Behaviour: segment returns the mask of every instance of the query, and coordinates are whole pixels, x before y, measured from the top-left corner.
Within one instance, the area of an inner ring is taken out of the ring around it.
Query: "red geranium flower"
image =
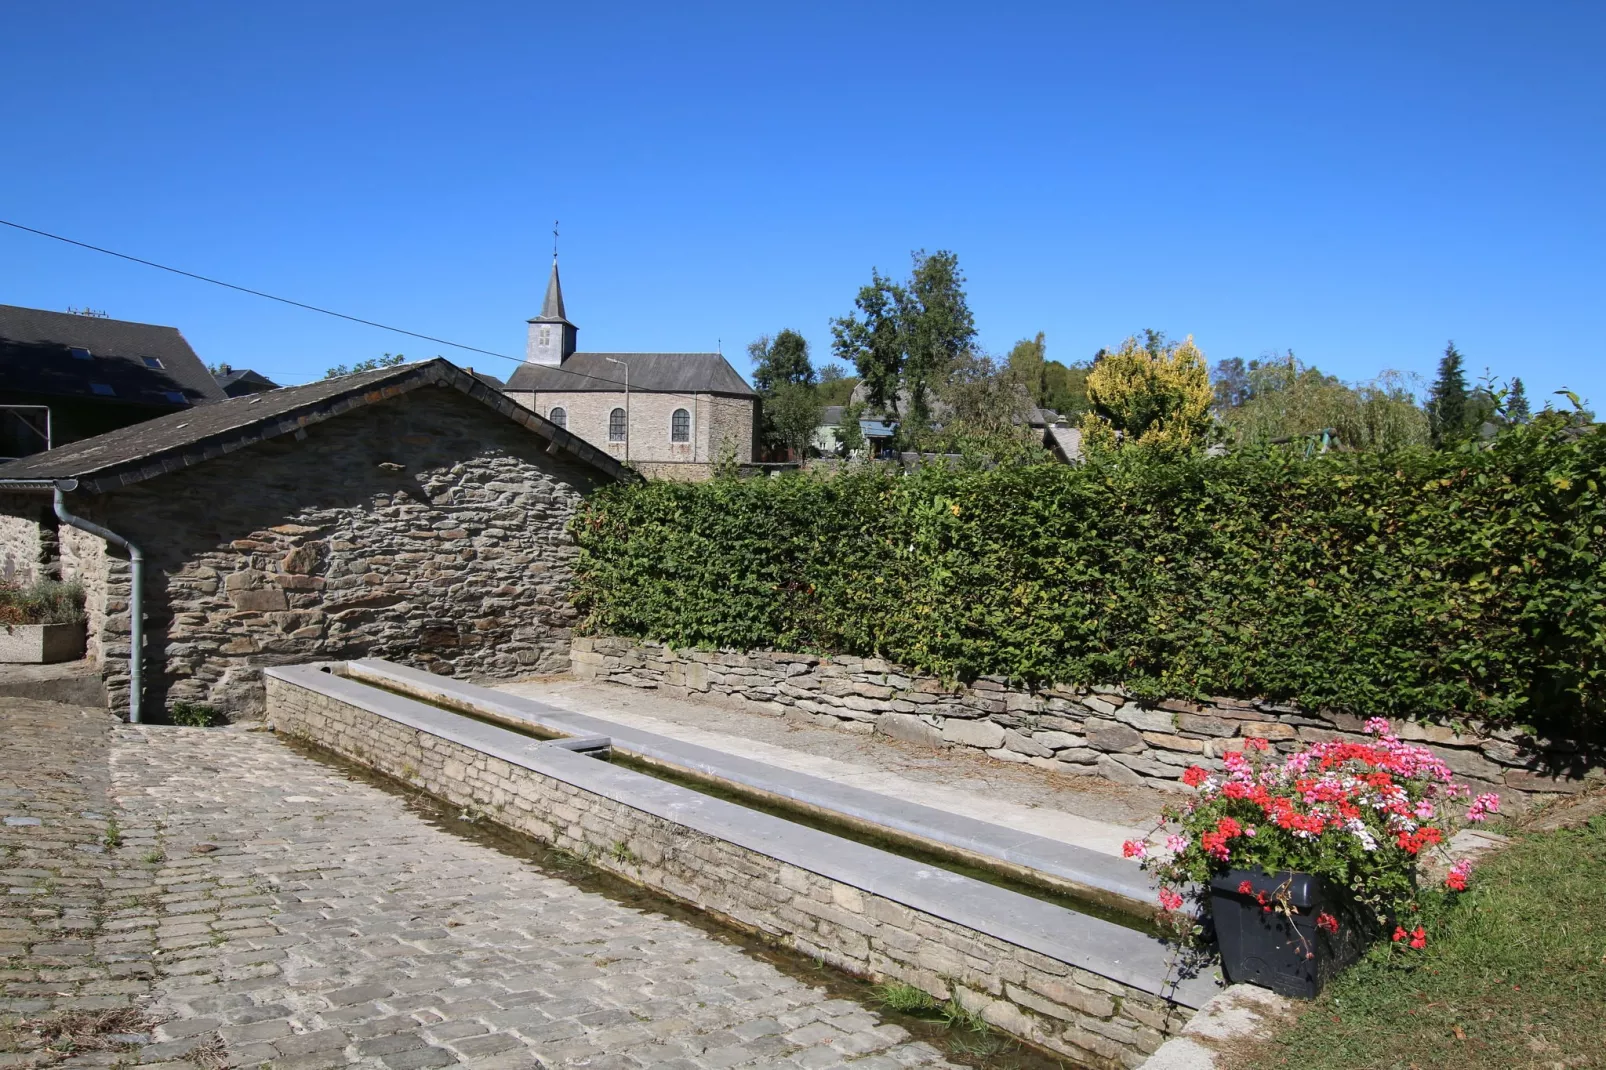
[[[1317,927],[1330,933],[1337,933],[1339,926],[1337,918],[1333,915],[1324,911],[1318,914],[1316,921]]]

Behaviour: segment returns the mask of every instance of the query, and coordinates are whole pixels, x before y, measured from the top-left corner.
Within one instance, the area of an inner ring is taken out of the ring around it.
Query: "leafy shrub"
[[[84,591],[78,583],[41,579],[25,587],[10,581],[0,580],[0,625],[48,624],[69,623],[84,620]]]
[[[779,648],[880,656],[953,679],[996,673],[1033,683],[1123,683],[1141,696],[1260,696],[1364,714],[1541,725],[1580,733],[1600,720],[1606,701],[1606,507],[1601,496],[1606,434],[1557,417],[1510,429],[1487,444],[1442,451],[1336,453],[1309,457],[1275,447],[1211,457],[1125,449],[1078,466],[1020,466],[978,471],[929,467],[905,477],[872,469],[824,479],[801,476],[606,488],[576,520],[582,610],[589,630],[694,647]]]
[[[175,726],[198,727],[211,727],[224,723],[225,719],[219,710],[209,705],[180,700],[172,703],[168,708],[168,722]]]

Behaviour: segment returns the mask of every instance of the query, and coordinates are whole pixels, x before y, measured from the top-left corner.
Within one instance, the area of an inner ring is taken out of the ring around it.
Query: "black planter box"
[[[1312,999],[1344,967],[1356,961],[1369,942],[1357,917],[1337,896],[1329,895],[1323,879],[1308,874],[1284,872],[1269,875],[1257,870],[1232,870],[1211,880],[1211,907],[1224,973],[1230,983],[1250,982],[1292,998]],[[1316,926],[1317,915],[1325,910],[1340,921],[1336,935]],[[1276,905],[1268,913],[1256,897],[1264,891],[1270,901],[1285,896],[1292,910],[1286,913]],[[1238,891],[1245,880],[1251,886],[1247,894]]]

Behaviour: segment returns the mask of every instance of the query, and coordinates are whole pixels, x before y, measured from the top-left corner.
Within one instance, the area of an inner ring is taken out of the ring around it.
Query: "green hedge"
[[[1606,432],[1576,430],[1549,419],[1502,433],[1491,445],[1446,452],[1333,454],[1307,459],[1276,451],[1174,460],[1133,451],[1083,465],[858,474],[609,488],[574,523],[581,550],[580,603],[592,630],[689,646],[787,649],[877,655],[953,679],[996,673],[1032,682],[1123,683],[1140,694],[1261,696],[1360,713],[1526,724],[1594,736],[1606,697],[1606,577],[1602,576]]]

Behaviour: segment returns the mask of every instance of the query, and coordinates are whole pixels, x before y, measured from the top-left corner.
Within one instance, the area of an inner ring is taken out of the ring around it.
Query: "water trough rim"
[[[316,664],[266,668],[266,676],[346,703],[428,735],[462,745],[652,815],[1089,972],[1195,1009],[1216,993],[1216,981],[1203,975],[1174,979],[1176,955],[1174,946],[1109,922],[778,818],[566,750],[338,675]]]

